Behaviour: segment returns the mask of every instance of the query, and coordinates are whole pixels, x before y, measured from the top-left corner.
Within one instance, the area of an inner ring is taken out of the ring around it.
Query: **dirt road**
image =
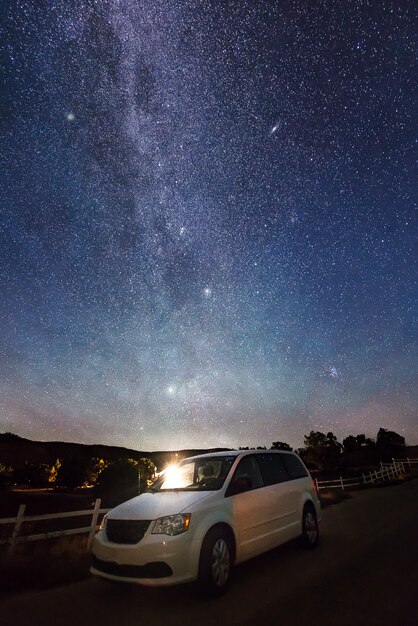
[[[418,480],[398,486],[353,493],[353,498],[324,510],[320,545],[315,552],[303,552],[294,542],[237,567],[227,596],[209,602],[197,597],[193,585],[162,590],[111,584],[92,578],[84,582],[50,590],[25,592],[4,597],[0,602],[0,625],[8,626],[183,626],[276,624],[286,626],[418,626]]]

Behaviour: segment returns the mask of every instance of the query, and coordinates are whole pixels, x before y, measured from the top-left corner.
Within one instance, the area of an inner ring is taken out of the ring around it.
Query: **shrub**
[[[11,485],[13,481],[12,478],[13,474],[13,470],[12,467],[7,466],[0,463],[0,492],[3,491],[7,490]]]

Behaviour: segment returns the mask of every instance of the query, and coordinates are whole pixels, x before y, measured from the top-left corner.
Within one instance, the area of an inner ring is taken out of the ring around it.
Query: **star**
[[[274,134],[280,129],[281,125],[281,121],[279,120],[280,121],[276,122],[269,132],[269,134],[270,136]]]

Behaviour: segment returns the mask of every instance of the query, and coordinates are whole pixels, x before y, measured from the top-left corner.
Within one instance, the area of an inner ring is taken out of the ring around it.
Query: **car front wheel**
[[[206,536],[203,542],[201,553],[199,569],[199,582],[202,589],[207,595],[214,596],[218,596],[226,591],[230,577],[232,562],[232,555],[230,539],[227,533],[223,529],[213,528]]]

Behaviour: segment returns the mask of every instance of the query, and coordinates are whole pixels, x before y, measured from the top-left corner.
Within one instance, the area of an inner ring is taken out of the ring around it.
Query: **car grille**
[[[150,524],[150,520],[126,520],[108,519],[106,523],[106,534],[109,541],[120,544],[137,544],[143,537]]]

